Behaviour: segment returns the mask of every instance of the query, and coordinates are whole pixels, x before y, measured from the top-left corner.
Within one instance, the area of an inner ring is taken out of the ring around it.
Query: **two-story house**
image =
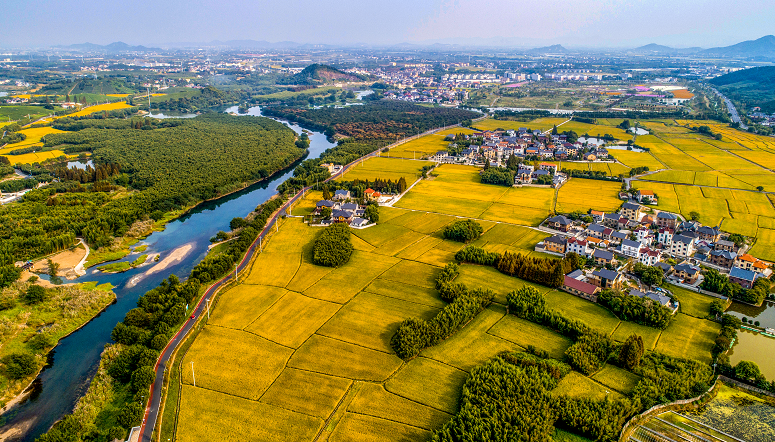
[[[657,242],[663,246],[668,247],[672,244],[672,240],[674,233],[673,229],[667,228],[660,228],[657,235]]]
[[[640,250],[643,245],[639,242],[628,239],[624,239],[621,243],[620,253],[625,256],[637,259],[641,258],[640,257]]]
[[[678,264],[674,267],[674,275],[678,278],[687,282],[691,284],[696,281],[700,274],[700,268],[696,266],[693,266],[686,262]]]
[[[697,230],[698,235],[698,239],[703,240],[709,242],[714,242],[718,241],[720,235],[720,231],[718,227],[701,226]]]
[[[622,280],[622,276],[618,272],[606,269],[601,269],[593,272],[592,277],[591,283],[603,289],[610,289],[614,290],[620,288]]]
[[[614,256],[612,252],[607,250],[599,249],[594,249],[592,256],[594,258],[596,265],[600,265],[602,266],[608,264],[612,264],[614,261]]]
[[[710,263],[723,268],[730,269],[734,265],[737,253],[724,250],[711,250],[708,259]]]
[[[638,220],[640,216],[641,206],[638,204],[628,202],[624,202],[622,206],[620,212],[621,216],[626,218],[630,220]]]
[[[568,238],[566,245],[566,253],[575,253],[581,256],[588,257],[591,253],[591,249],[587,241],[585,240],[574,238]]]
[[[679,234],[673,236],[672,242],[670,246],[670,254],[674,256],[681,257],[687,257],[691,256],[694,252],[694,246],[696,242],[696,239]]]
[[[562,215],[558,215],[548,219],[546,222],[547,227],[564,232],[567,232],[572,225],[572,221],[568,218]]]
[[[656,216],[656,223],[658,227],[662,228],[666,228],[670,229],[674,231],[676,228],[678,222],[678,218],[676,214],[665,212],[659,212]]]
[[[543,241],[544,245],[544,248],[547,252],[551,252],[561,254],[565,254],[566,250],[567,240],[565,237],[555,235],[544,239]]]

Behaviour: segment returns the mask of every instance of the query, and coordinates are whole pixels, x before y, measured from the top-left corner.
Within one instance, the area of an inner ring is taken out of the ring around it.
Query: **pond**
[[[638,127],[630,127],[629,130],[632,134],[633,133],[637,135],[648,135],[649,133],[649,131]]]
[[[66,164],[68,169],[73,168],[84,170],[88,167],[93,167],[93,164],[92,160],[88,160],[84,161],[83,160],[80,160],[76,161],[70,161]]]
[[[168,111],[167,113],[160,112],[156,114],[150,114],[149,117],[158,119],[181,118],[193,118],[197,116],[197,114],[176,112],[172,111]],[[234,112],[236,113],[236,107]]]
[[[761,327],[768,328],[775,328],[775,301],[764,301],[761,307],[757,307],[737,302],[733,302],[725,312],[741,319],[746,318],[750,322],[759,321]]]
[[[762,372],[768,380],[775,380],[775,338],[771,338],[759,333],[747,330],[739,330],[737,341],[729,352],[730,364],[734,366],[739,362],[743,360],[751,361],[757,364]]]

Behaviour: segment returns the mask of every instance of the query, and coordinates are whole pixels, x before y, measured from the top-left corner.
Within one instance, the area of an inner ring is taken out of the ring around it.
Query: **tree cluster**
[[[485,184],[491,184],[505,186],[514,186],[514,171],[508,168],[490,167],[481,172],[481,182]]]
[[[468,243],[478,238],[483,232],[482,226],[474,220],[467,219],[465,220],[458,220],[447,226],[443,229],[442,234],[445,239],[461,242]]]
[[[338,267],[345,264],[349,261],[354,249],[350,239],[351,232],[349,226],[343,223],[340,223],[329,226],[323,230],[315,241],[312,249],[313,257],[313,262],[318,265],[330,267]]]
[[[771,284],[769,280],[765,278],[759,278],[755,281],[750,289],[745,289],[737,283],[730,281],[728,276],[721,273],[715,269],[709,268],[704,273],[704,279],[700,286],[700,288],[751,304],[759,305],[766,299],[769,294]]]
[[[622,320],[628,321],[655,328],[664,330],[669,324],[672,318],[672,314],[671,310],[647,298],[638,297],[612,290],[603,290],[598,297],[598,303],[607,308]]]

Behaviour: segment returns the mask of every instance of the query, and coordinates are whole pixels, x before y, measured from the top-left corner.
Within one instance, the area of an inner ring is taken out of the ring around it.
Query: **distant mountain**
[[[727,57],[744,58],[775,59],[775,36],[770,35],[754,40],[746,41],[729,46],[707,49],[702,52],[703,55]]]
[[[150,48],[143,46],[131,46],[123,42],[116,42],[106,45],[100,45],[86,42],[82,44],[74,44],[67,46],[54,46],[57,48],[91,52],[107,52],[111,53],[126,52],[157,52],[162,50],[158,48]]]
[[[300,73],[294,75],[291,79],[292,83],[303,85],[322,84],[334,82],[360,81],[364,79],[363,77],[356,75],[344,72],[334,67],[320,64],[312,64],[303,69]]]
[[[697,53],[704,49],[698,47],[684,48],[674,48],[667,46],[652,43],[650,44],[633,49],[630,52],[641,54],[654,55],[681,55]]]
[[[548,46],[531,49],[526,52],[536,54],[566,54],[572,52],[558,44]]]

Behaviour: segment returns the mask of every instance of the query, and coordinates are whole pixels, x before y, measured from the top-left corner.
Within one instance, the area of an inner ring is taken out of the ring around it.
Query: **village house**
[[[550,228],[564,232],[568,232],[569,229],[572,225],[572,221],[568,218],[562,215],[557,215],[547,220],[546,225]]]
[[[568,238],[566,245],[566,253],[575,253],[581,256],[587,257],[591,254],[591,250],[587,241],[575,238]]]
[[[635,234],[637,241],[646,246],[651,244],[654,240],[654,236],[651,230],[645,227],[641,227],[635,231]]]
[[[595,247],[600,248],[604,248],[604,249],[608,248],[610,244],[607,240],[603,240],[595,237],[588,236],[587,235],[586,240],[591,248]]]
[[[663,246],[668,247],[672,244],[672,240],[674,233],[673,229],[667,228],[660,228],[658,232],[657,238],[657,242]]]
[[[348,224],[352,221],[354,216],[352,211],[342,210],[336,209],[332,211],[331,219],[335,222],[342,223],[348,223]]]
[[[439,151],[428,159],[432,160],[430,161],[441,162],[445,162],[446,160],[449,156],[447,151]]]
[[[532,174],[534,171],[533,165],[526,165],[522,164],[524,165],[520,165],[515,176],[515,184],[530,184],[532,181]]]
[[[620,253],[625,256],[637,259],[641,258],[640,257],[640,250],[642,246],[641,242],[624,239],[621,244]]]
[[[630,220],[638,220],[640,216],[641,205],[637,204],[628,202],[624,202],[620,211],[620,215]]]
[[[674,256],[685,257],[689,257],[695,252],[694,247],[696,240],[693,238],[678,234],[673,236],[672,242],[670,246],[670,254]]]
[[[734,266],[746,270],[762,273],[766,272],[768,268],[766,263],[754,257],[749,254],[743,254],[737,256],[735,260]]]
[[[332,210],[336,209],[340,209],[340,204],[336,202],[327,200],[321,200],[316,203],[316,208],[314,212],[313,213],[318,216],[323,208],[327,208]]]
[[[613,230],[605,236],[610,240],[612,244],[619,244],[625,239],[627,239],[627,235],[623,232],[615,230]]]
[[[595,265],[603,266],[607,264],[612,264],[614,261],[614,256],[611,251],[599,249],[595,249],[592,255],[595,261]]]
[[[657,264],[661,259],[661,255],[659,251],[651,249],[647,247],[640,250],[640,254],[639,261],[643,264],[649,266],[653,266]]]
[[[619,227],[619,223],[620,215],[616,213],[611,213],[613,214],[605,214],[602,221],[604,225],[611,228],[616,229]]]
[[[597,303],[597,294],[600,290],[600,287],[585,281],[584,275],[579,269],[567,275],[565,275],[562,288],[565,291],[572,294]]]
[[[557,172],[557,165],[550,163],[545,163],[543,162],[539,164],[539,169],[542,170],[547,170],[552,175],[556,174]]]
[[[658,227],[663,228],[672,229],[670,230],[675,231],[678,222],[678,218],[676,214],[671,213],[667,212],[659,212],[656,216],[656,223]]]
[[[586,234],[589,238],[589,236],[600,239],[604,239],[603,236],[603,232],[607,229],[603,226],[599,224],[593,224],[595,223],[588,225],[587,229],[586,230]]]
[[[750,289],[755,281],[757,279],[763,275],[749,270],[745,270],[737,267],[733,267],[730,272],[729,277],[730,282],[738,283],[742,287],[746,289]]]
[[[700,274],[700,268],[689,264],[686,261],[675,266],[674,271],[674,276],[688,283],[692,284],[696,281]]]
[[[720,231],[718,227],[701,226],[697,230],[698,235],[698,239],[710,242],[715,242],[719,240]]]
[[[351,199],[351,194],[349,190],[336,190],[333,197],[334,200],[346,200]]]
[[[637,199],[639,203],[643,203],[644,198],[648,198],[649,201],[654,202],[656,199],[655,195],[653,191],[644,189],[641,189],[637,191],[636,195],[636,199]]]
[[[603,289],[609,289],[613,290],[618,289],[621,285],[622,280],[622,276],[618,272],[606,269],[601,269],[593,272],[591,283]]]
[[[649,299],[654,302],[660,305],[671,309],[673,315],[677,310],[678,306],[673,301],[670,297],[664,294],[655,292],[647,292],[645,293],[635,289],[631,289],[629,293],[630,296],[636,296],[636,297]]]
[[[351,222],[350,225],[354,227],[363,227],[369,224],[369,220],[362,218],[358,217],[354,217]]]
[[[652,265],[655,267],[659,267],[663,270],[663,274],[666,276],[672,273],[674,269],[673,270],[673,266],[668,263],[660,261]]]
[[[548,252],[552,252],[560,254],[565,254],[567,241],[565,237],[555,235],[551,237],[544,239],[544,249]]]
[[[734,265],[737,253],[724,250],[715,250],[711,251],[708,260],[710,263],[715,265],[726,269],[730,269]]]
[[[733,252],[737,250],[736,246],[733,242],[725,240],[719,240],[715,242],[714,246],[714,250],[721,250]]]

